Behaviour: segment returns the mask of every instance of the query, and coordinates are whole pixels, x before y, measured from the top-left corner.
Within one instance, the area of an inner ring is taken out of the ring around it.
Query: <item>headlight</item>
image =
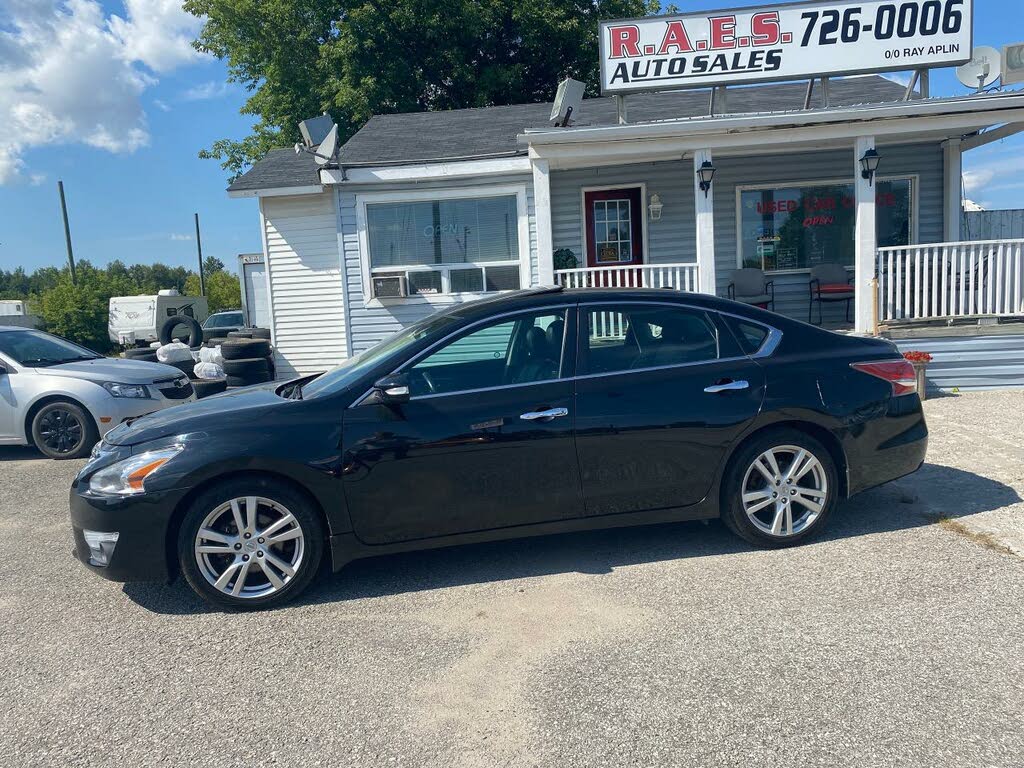
[[[157,472],[165,464],[184,449],[182,445],[175,445],[167,448],[145,452],[110,465],[98,471],[89,480],[89,490],[99,494],[125,496],[145,493],[144,485],[147,478]]]
[[[138,384],[128,384],[113,382],[106,382],[101,385],[114,397],[121,398],[149,398],[149,393],[146,386]]]

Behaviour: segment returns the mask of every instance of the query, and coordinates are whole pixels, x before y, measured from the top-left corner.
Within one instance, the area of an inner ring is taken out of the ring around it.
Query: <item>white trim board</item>
[[[495,293],[445,294],[388,299],[373,298],[369,251],[366,208],[367,204],[390,202],[411,202],[453,199],[469,199],[515,195],[517,200],[517,235],[519,251],[520,287],[528,287],[531,283],[531,251],[527,194],[527,184],[485,185],[463,188],[356,193],[356,217],[361,277],[363,285],[364,307],[377,307],[414,304],[450,304],[454,301],[467,301]]]
[[[530,174],[532,169],[529,157],[524,155],[519,157],[484,160],[467,160],[438,163],[423,163],[388,167],[384,166],[321,170],[321,178],[324,184],[349,184],[382,183],[406,181],[437,181],[447,179],[468,178],[519,173]]]
[[[315,194],[319,194],[326,191],[325,187],[320,185],[307,185],[303,186],[266,188],[263,189],[228,191],[228,196],[232,198],[256,198],[282,196],[291,196]]]

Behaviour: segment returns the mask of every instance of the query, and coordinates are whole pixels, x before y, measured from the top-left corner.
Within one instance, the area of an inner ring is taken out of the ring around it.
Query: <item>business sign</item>
[[[726,85],[938,67],[960,64],[972,59],[973,0],[909,0],[893,2],[877,1],[867,2],[814,2],[604,22],[600,23],[601,85],[604,94]]]

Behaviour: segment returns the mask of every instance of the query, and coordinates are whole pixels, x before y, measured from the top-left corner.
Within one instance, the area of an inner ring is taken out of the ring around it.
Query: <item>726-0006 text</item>
[[[803,48],[813,44],[816,31],[818,45],[832,45],[840,42],[849,43],[858,41],[862,33],[872,33],[875,39],[883,40],[959,33],[963,23],[963,0],[927,0],[923,3],[915,1],[898,4],[893,3],[878,6],[872,19],[863,19],[863,10],[860,6],[847,8],[841,15],[838,10],[814,11],[805,12],[801,16],[807,23],[801,42]]]

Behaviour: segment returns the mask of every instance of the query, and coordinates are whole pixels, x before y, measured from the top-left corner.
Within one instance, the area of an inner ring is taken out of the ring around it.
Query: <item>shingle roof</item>
[[[379,115],[372,117],[341,149],[339,156],[341,164],[385,165],[477,156],[525,153],[525,149],[517,144],[517,136],[530,128],[548,128],[551,102],[444,111]],[[231,191],[319,184],[314,158],[308,154],[296,155],[292,149],[272,151],[229,187]],[[705,115],[708,109],[709,93],[705,90],[634,94],[627,97],[628,120],[632,124]],[[728,89],[727,111],[734,114],[779,112],[803,108],[806,83],[790,83]],[[894,101],[902,98],[906,88],[881,76],[869,76],[830,81],[830,106],[837,107]],[[612,125],[618,120],[614,98],[585,99],[574,121],[574,127]],[[811,108],[823,107],[821,88],[815,87]]]

